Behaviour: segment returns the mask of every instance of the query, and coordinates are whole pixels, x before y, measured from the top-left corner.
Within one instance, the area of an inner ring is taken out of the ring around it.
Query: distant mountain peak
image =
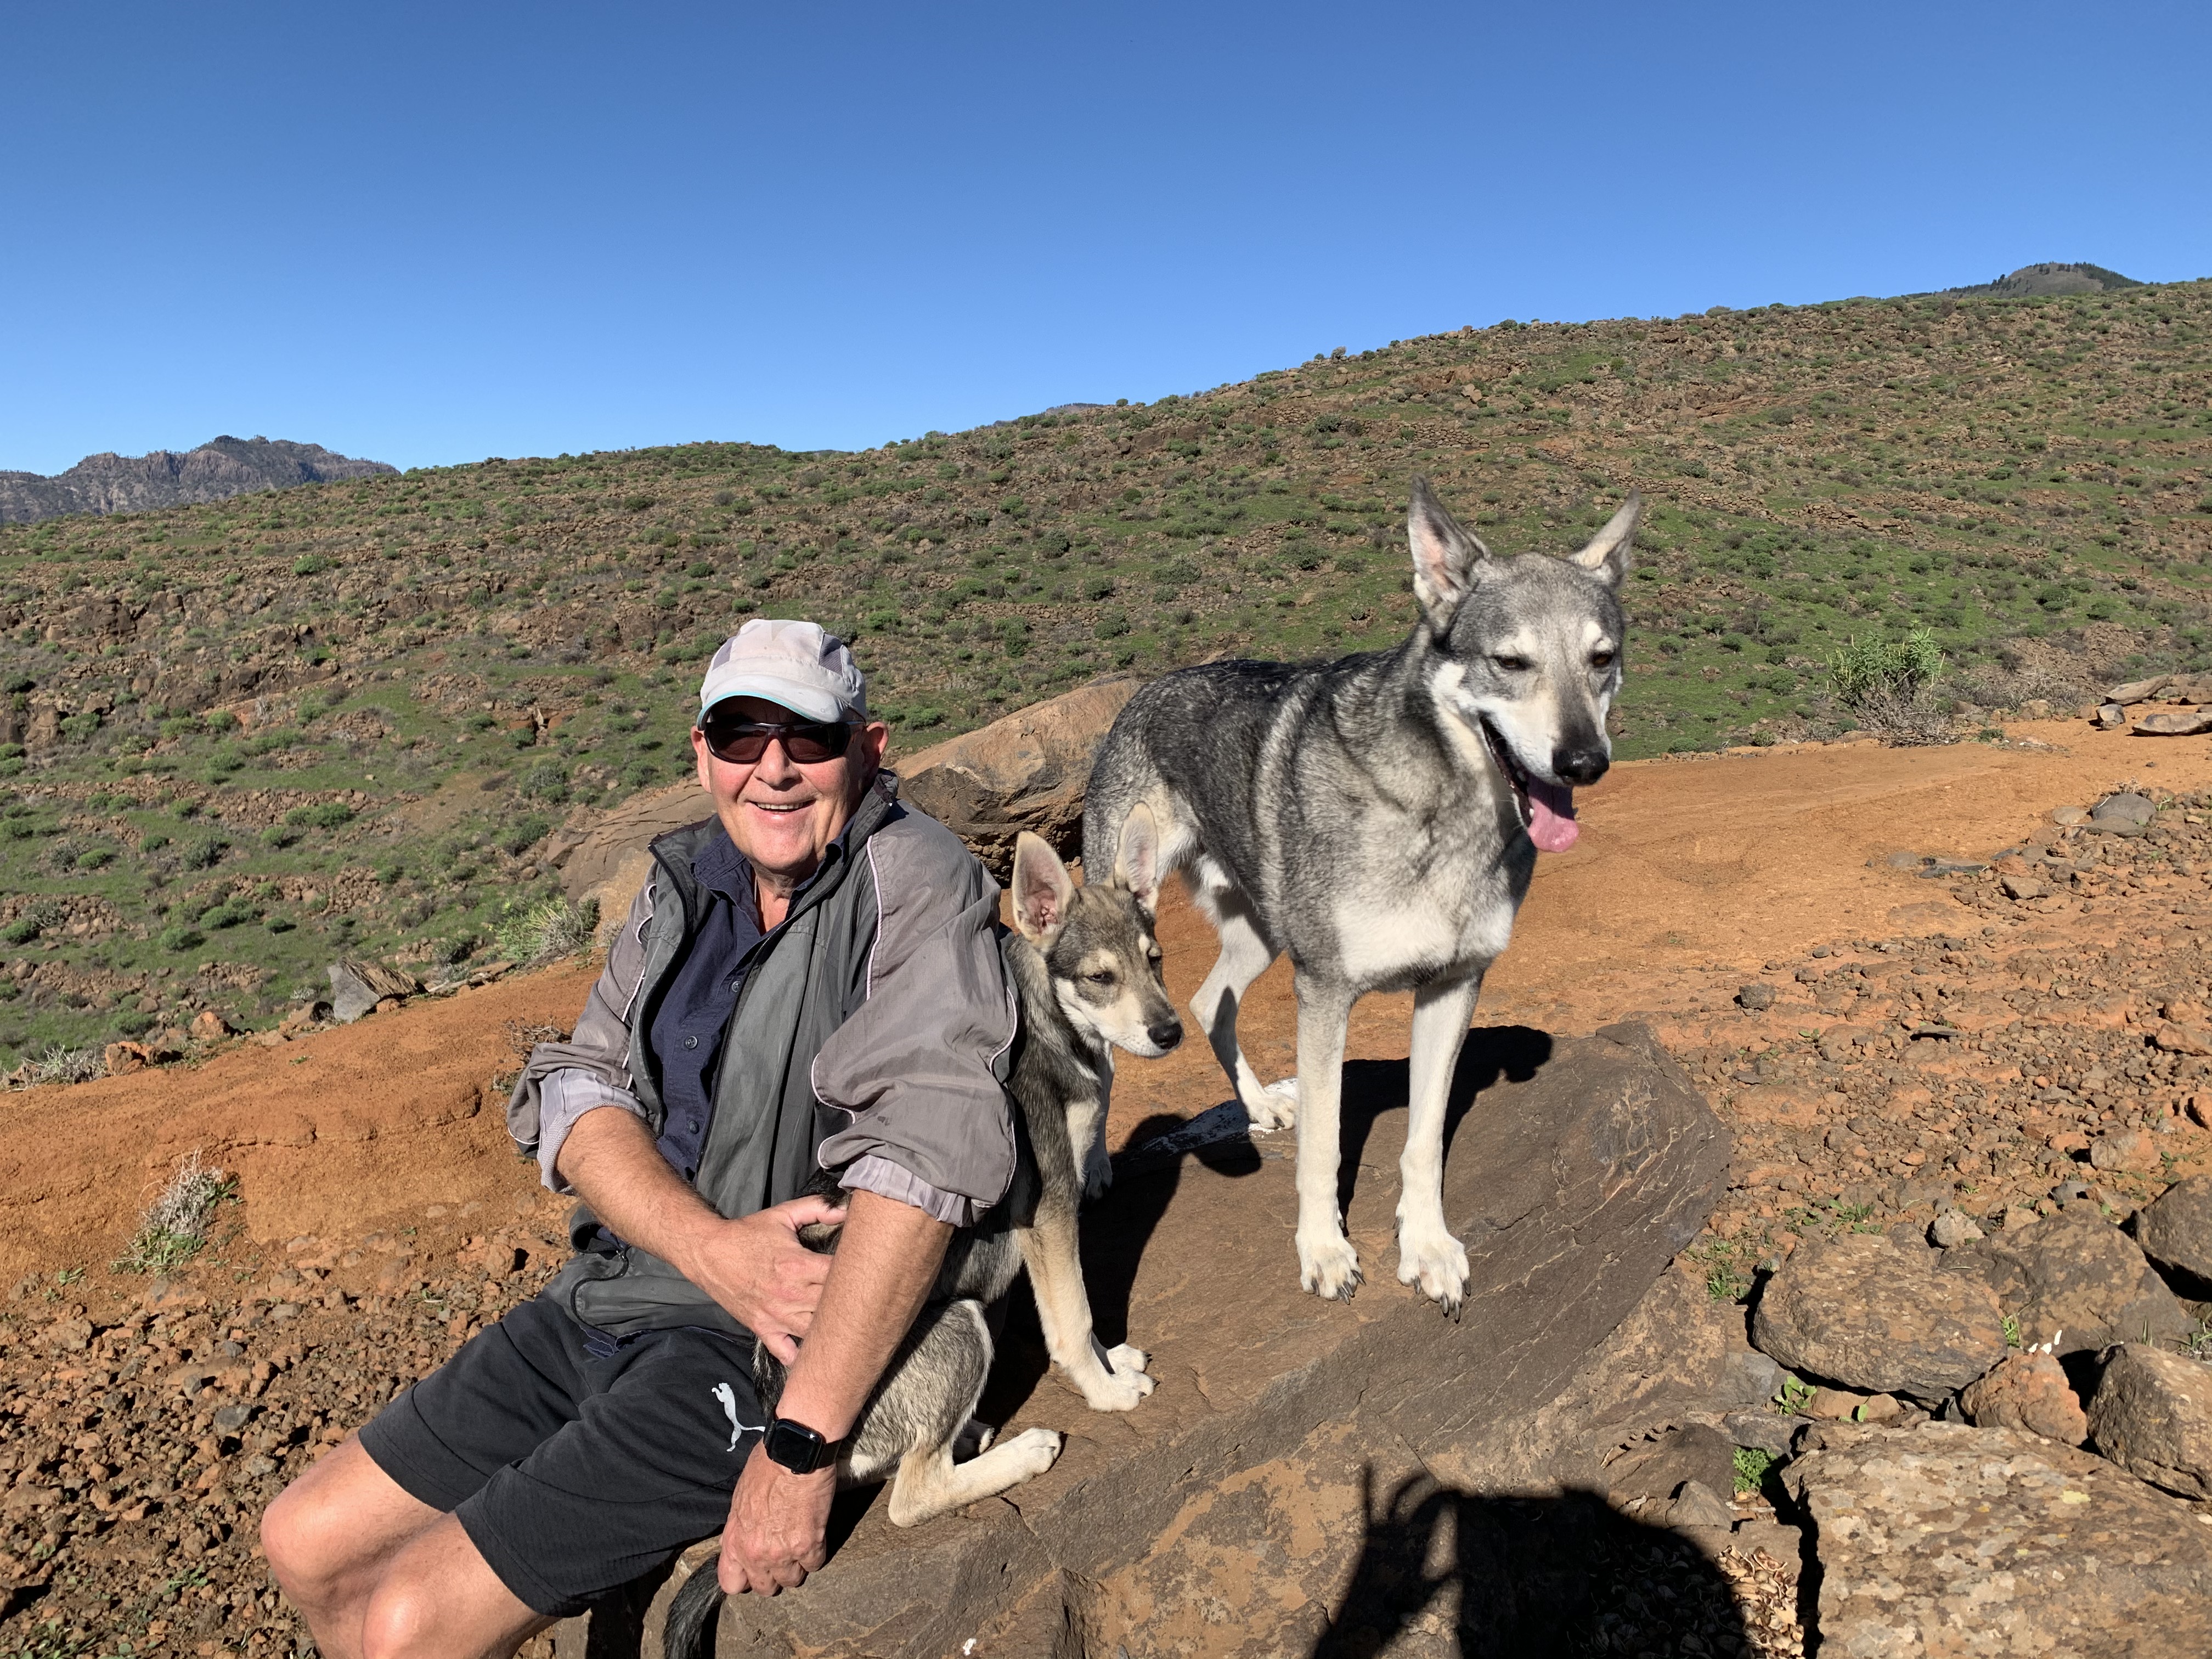
[[[64,514],[139,512],[218,500],[252,491],[396,472],[398,469],[385,463],[345,457],[317,445],[257,436],[248,441],[225,434],[184,453],[163,450],[133,458],[106,452],[87,457],[64,472],[50,477],[23,471],[0,471],[0,523],[27,523]]]
[[[2045,263],[2028,264],[1986,283],[1953,288],[1942,292],[1954,295],[1990,295],[2005,297],[2063,295],[2111,291],[2145,285],[2109,269],[2088,263]]]

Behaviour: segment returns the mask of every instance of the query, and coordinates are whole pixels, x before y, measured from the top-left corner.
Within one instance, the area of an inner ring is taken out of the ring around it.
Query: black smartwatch
[[[793,1419],[778,1416],[772,1420],[763,1437],[763,1445],[768,1457],[796,1474],[809,1474],[834,1462],[844,1443],[826,1440],[818,1431]]]

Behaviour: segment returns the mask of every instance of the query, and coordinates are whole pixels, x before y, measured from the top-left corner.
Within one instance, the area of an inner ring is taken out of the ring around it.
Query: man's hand
[[[786,1588],[796,1588],[826,1561],[826,1525],[836,1489],[836,1468],[829,1467],[803,1476],[794,1474],[774,1462],[757,1443],[735,1488],[718,1564],[719,1583],[726,1593],[754,1592],[773,1595]]]
[[[734,1221],[718,1218],[693,1230],[683,1256],[673,1264],[757,1337],[775,1357],[788,1366],[798,1356],[798,1341],[810,1330],[834,1257],[808,1249],[796,1237],[799,1228],[813,1224],[840,1224],[847,1212],[821,1198],[808,1195]]]

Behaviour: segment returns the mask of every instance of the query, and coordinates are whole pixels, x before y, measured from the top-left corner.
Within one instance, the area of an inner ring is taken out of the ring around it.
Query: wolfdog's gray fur
[[[1410,1115],[1399,1212],[1400,1279],[1452,1309],[1463,1295],[1468,1261],[1441,1213],[1442,1134],[1449,1085],[1485,972],[1505,947],[1541,844],[1561,849],[1573,840],[1571,788],[1597,781],[1610,763],[1604,719],[1620,684],[1624,624],[1618,598],[1640,507],[1636,496],[1571,556],[1497,559],[1414,480],[1408,522],[1419,623],[1399,647],[1312,665],[1224,661],[1172,672],[1129,701],[1101,746],[1088,787],[1085,845],[1106,845],[1135,805],[1149,805],[1159,827],[1162,870],[1185,872],[1195,902],[1220,934],[1221,955],[1191,1005],[1257,1129],[1297,1124],[1300,1261],[1303,1285],[1325,1297],[1349,1297],[1362,1276],[1336,1208],[1341,1055],[1352,1004],[1370,990],[1413,990]],[[1298,1008],[1297,1078],[1264,1087],[1237,1048],[1237,1004],[1251,981],[1283,952],[1293,960]]]
[[[864,1484],[892,1474],[889,1516],[906,1527],[1008,1489],[1050,1467],[1062,1444],[1058,1432],[1034,1428],[999,1444],[974,1417],[994,1353],[985,1311],[1026,1264],[1049,1353],[1095,1410],[1128,1411],[1153,1389],[1144,1352],[1124,1344],[1107,1351],[1096,1340],[1079,1255],[1078,1208],[1086,1186],[1096,1191],[1105,1181],[1104,1122],[1114,1046],[1155,1058],[1180,1042],[1182,1027],[1162,983],[1152,921],[1158,887],[1158,836],[1150,810],[1139,804],[1122,819],[1112,876],[1077,889],[1060,859],[1043,840],[1025,833],[1018,841],[1012,875],[1016,929],[1003,946],[1021,1009],[1009,1089],[1018,1106],[1016,1173],[1007,1196],[969,1228],[954,1234],[932,1296],[891,1361],[839,1460],[840,1485]],[[700,1565],[672,1602],[663,1649],[673,1659],[698,1655],[719,1599],[713,1562]],[[761,1401],[772,1409],[781,1395],[786,1370],[763,1346],[756,1346],[753,1373]],[[814,1225],[799,1231],[808,1247],[834,1253],[841,1228]],[[836,1197],[836,1175],[822,1171],[812,1188]]]

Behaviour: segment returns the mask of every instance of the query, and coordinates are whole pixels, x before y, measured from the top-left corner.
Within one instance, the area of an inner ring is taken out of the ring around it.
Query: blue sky
[[[9,68],[0,124],[7,228],[0,288],[0,467],[53,472],[92,451],[183,447],[224,432],[298,438],[406,465],[718,438],[848,448],[1079,401],[1185,393],[1312,356],[1509,316],[1581,319],[1903,292],[1983,280],[2033,259],[2091,259],[2149,281],[2212,276],[2212,124],[2201,72],[2212,51],[2212,9],[2191,4],[1751,6],[1134,5],[59,5],[0,0]]]

